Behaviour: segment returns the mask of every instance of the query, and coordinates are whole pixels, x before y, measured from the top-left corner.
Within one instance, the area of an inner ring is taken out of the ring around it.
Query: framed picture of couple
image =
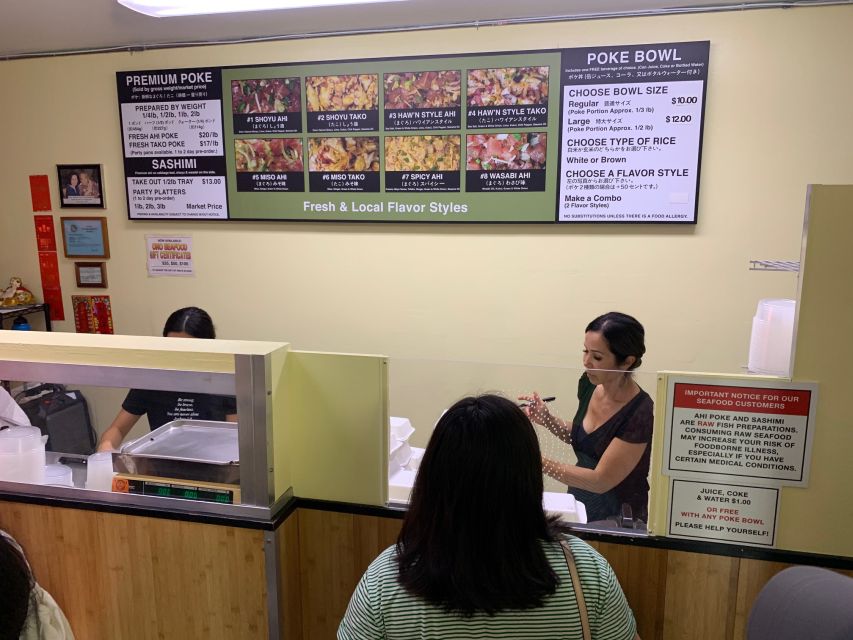
[[[100,165],[77,164],[79,165],[57,165],[59,183],[61,207],[79,207],[104,208],[104,199],[102,178]]]

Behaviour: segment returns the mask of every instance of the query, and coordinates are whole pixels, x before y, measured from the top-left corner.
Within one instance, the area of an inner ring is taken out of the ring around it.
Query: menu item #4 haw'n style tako
[[[309,138],[309,171],[329,172],[344,171],[379,171],[378,137],[324,137],[324,138]]]
[[[544,169],[546,162],[546,133],[503,133],[501,134],[479,134],[467,136],[467,170],[511,170]]]
[[[265,79],[233,80],[231,84],[232,96],[232,111],[236,114],[271,113],[297,112],[301,110],[301,87],[299,78],[271,78]]]
[[[458,171],[460,167],[460,155],[461,139],[459,135],[441,136],[389,136],[385,138],[385,171]]]
[[[288,172],[303,171],[303,147],[301,139],[295,138],[272,138],[268,139],[235,139],[235,149],[236,171],[241,172]]]
[[[519,67],[484,69],[473,69],[468,71],[467,102],[469,106],[533,105],[547,104],[549,69],[546,65],[541,67]]]
[[[459,107],[461,94],[461,72],[456,70],[438,71],[391,73],[384,75],[384,87],[385,109],[436,108]]]
[[[307,108],[309,112],[329,111],[364,110],[378,109],[378,76],[371,74],[353,75],[311,76],[305,77]]]

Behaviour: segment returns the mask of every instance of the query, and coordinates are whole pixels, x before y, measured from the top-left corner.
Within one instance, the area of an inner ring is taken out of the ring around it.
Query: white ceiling
[[[800,1],[733,3],[720,0],[414,0],[364,5],[271,11],[196,17],[154,18],[133,12],[112,0],[3,0],[0,15],[0,59],[42,53],[71,52],[105,48],[197,43],[201,42],[412,27],[420,25],[434,26],[531,18],[535,19],[572,16],[589,16],[654,11],[673,8],[698,9],[725,6],[740,8],[744,6],[806,4],[813,0]]]

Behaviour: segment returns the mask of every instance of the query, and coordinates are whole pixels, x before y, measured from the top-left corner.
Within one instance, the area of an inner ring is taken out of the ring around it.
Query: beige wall
[[[0,122],[4,123],[0,157],[0,190],[4,195],[0,220],[0,281],[14,274],[39,293],[40,288],[27,175],[49,174],[58,227],[57,163],[102,163],[112,255],[107,265],[116,331],[133,334],[158,334],[169,311],[192,303],[210,310],[222,337],[288,341],[297,349],[387,354],[394,357],[574,366],[578,361],[584,323],[601,312],[617,308],[637,315],[647,326],[649,351],[643,368],[737,372],[746,361],[751,319],[759,298],[796,296],[795,274],[748,272],[748,259],[797,259],[807,183],[853,183],[853,123],[849,118],[853,87],[848,80],[853,51],[853,6],[590,21],[108,54],[0,62]],[[210,65],[232,65],[378,56],[545,48],[708,39],[711,46],[698,226],[454,226],[283,223],[133,222],[127,221],[115,79],[115,71]],[[143,237],[151,232],[193,236],[196,276],[192,278],[147,278]],[[67,317],[70,321],[70,295],[76,292],[72,260],[59,258]],[[73,321],[55,323],[56,330],[73,331]]]

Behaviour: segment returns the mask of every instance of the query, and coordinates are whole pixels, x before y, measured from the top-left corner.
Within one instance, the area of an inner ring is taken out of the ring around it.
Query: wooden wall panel
[[[276,532],[279,555],[279,605],[281,640],[302,640],[303,636],[301,569],[300,564],[299,513],[297,511],[290,514]]]
[[[25,504],[0,502],[0,526],[14,536],[24,548],[37,579],[56,599],[68,617],[77,638],[124,638],[160,640],[198,638],[230,640],[237,638],[253,639],[266,637],[266,591],[264,577],[263,533],[258,531],[161,519]]]
[[[675,551],[667,551],[667,572],[663,640],[727,640],[732,638],[735,619],[735,596],[737,589],[739,558]]]
[[[307,509],[299,509],[300,576],[302,593],[303,640],[326,640],[333,638],[355,587],[370,563],[381,551],[393,544],[399,531],[401,520],[320,511]]]
[[[668,556],[666,550],[603,542],[597,544],[598,550],[609,562],[620,583],[637,621],[639,636],[645,640],[657,640],[663,637],[665,600],[667,585]]]

